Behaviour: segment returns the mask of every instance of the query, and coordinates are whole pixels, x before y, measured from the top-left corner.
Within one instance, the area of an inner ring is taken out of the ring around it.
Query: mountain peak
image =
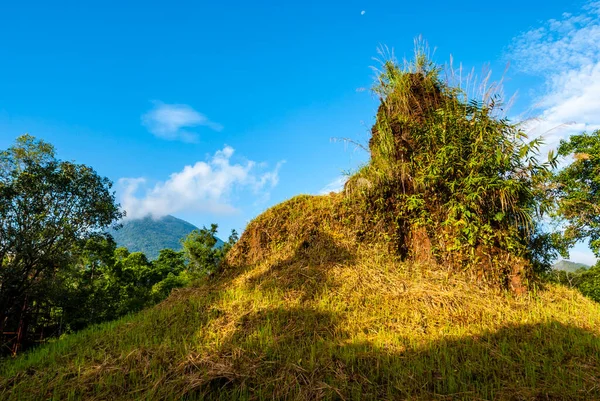
[[[553,265],[552,268],[554,270],[558,270],[570,272],[574,272],[580,269],[582,269],[587,270],[590,266],[583,264],[565,260],[561,260]]]
[[[180,250],[182,246],[180,241],[191,232],[198,229],[195,225],[171,215],[167,215],[159,218],[154,218],[149,216],[139,219],[126,220],[122,222],[122,227],[118,229],[113,229],[109,230],[119,247],[126,247],[131,252],[142,252],[151,260],[157,258],[160,250],[167,248],[176,250]],[[217,246],[221,246],[224,242],[217,237]]]

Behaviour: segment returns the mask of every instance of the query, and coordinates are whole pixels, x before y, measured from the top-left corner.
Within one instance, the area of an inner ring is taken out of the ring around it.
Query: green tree
[[[152,262],[153,266],[153,273],[155,276],[154,281],[159,281],[165,278],[170,274],[177,276],[186,269],[185,256],[184,251],[175,251],[171,249],[164,249],[159,252],[158,258]]]
[[[111,236],[90,239],[78,253],[77,263],[69,269],[65,269],[68,279],[61,282],[56,282],[55,287],[63,295],[50,300],[61,314],[61,332],[80,330],[88,325],[116,319],[124,315],[135,312],[164,300],[174,288],[185,287],[189,282],[183,252],[177,252],[170,249],[161,249],[158,260],[150,262],[144,254],[139,252],[130,253],[126,248],[116,248]]]
[[[150,289],[154,283],[152,279],[152,265],[143,253],[139,252],[128,253],[124,248],[119,248],[116,253],[115,264],[111,272],[111,284],[115,290],[117,306],[114,314],[114,318],[119,317],[131,312],[136,312],[147,306],[150,298]]]
[[[16,348],[20,344],[37,297],[43,296],[38,290],[44,288],[45,284],[71,261],[74,246],[122,217],[111,188],[112,184],[109,179],[100,176],[91,168],[85,165],[57,160],[52,145],[28,135],[18,137],[14,146],[0,152],[0,332],[9,327],[21,333],[16,342]]]
[[[577,287],[582,293],[595,301],[600,303],[600,262],[586,271],[580,272],[580,278]]]
[[[103,316],[107,316],[105,320],[115,319],[124,315],[135,312],[161,301],[167,297],[174,288],[179,288],[188,284],[190,280],[188,276],[183,252],[177,252],[170,249],[162,249],[156,261],[150,262],[142,252],[129,253],[126,248],[117,248],[114,253],[114,264],[104,269],[103,287],[98,289],[102,291],[99,296],[105,300]]]
[[[182,272],[176,276],[174,273],[170,273],[162,280],[153,285],[150,292],[152,298],[151,299],[153,303],[157,303],[165,299],[169,296],[173,289],[177,288],[181,288],[187,286],[190,282],[190,278],[187,272]]]
[[[232,229],[232,230],[227,242],[223,244],[222,251],[223,257],[227,254],[239,239],[239,235],[235,229]]]
[[[600,263],[599,263],[589,269],[581,268],[574,272],[557,270],[554,270],[548,273],[545,277],[548,281],[561,284],[569,287],[578,289],[581,293],[595,301],[600,303]]]
[[[216,272],[219,266],[220,262],[239,238],[237,232],[233,230],[226,244],[221,247],[216,247],[217,241],[216,236],[218,225],[212,223],[210,229],[204,227],[199,230],[195,230],[186,237],[182,242],[185,254],[189,261],[188,269],[192,275],[211,275]]]
[[[566,222],[565,237],[570,244],[587,239],[590,247],[597,257],[600,257],[600,129],[590,134],[586,133],[571,136],[568,140],[562,140],[558,149],[558,154],[565,157],[569,156],[573,158],[572,162],[556,174],[555,179],[556,183],[557,215]]]
[[[69,267],[62,270],[60,277],[64,279],[54,286],[60,293],[55,305],[60,309],[63,322],[58,333],[80,330],[90,324],[114,319],[112,304],[113,302],[110,296],[108,274],[115,264],[115,256],[116,244],[110,235],[93,235],[82,246],[77,248],[74,252],[77,256]]]

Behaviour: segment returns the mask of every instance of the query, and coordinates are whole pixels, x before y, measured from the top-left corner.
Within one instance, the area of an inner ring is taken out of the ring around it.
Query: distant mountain
[[[142,252],[151,260],[157,258],[160,250],[167,248],[178,250],[182,248],[180,240],[198,228],[190,223],[169,215],[158,219],[147,217],[140,219],[123,221],[123,227],[117,230],[112,229],[109,231],[112,235],[119,247],[126,247],[131,252]],[[217,247],[223,246],[223,241],[217,238]]]
[[[590,266],[581,263],[577,263],[565,260],[562,260],[553,265],[552,268],[554,270],[558,270],[570,272],[574,272],[580,269],[584,269],[587,270]]]

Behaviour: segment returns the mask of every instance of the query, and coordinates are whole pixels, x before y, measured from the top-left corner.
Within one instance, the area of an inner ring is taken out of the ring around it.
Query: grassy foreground
[[[155,307],[113,323],[97,326],[28,353],[0,369],[0,400],[69,399],[119,400],[222,399],[366,400],[374,399],[505,399],[509,400],[600,399],[600,306],[567,288],[549,285],[519,297],[476,284],[458,274],[430,266],[401,263],[391,257],[382,244],[360,244],[338,224],[344,216],[331,217],[339,195],[316,197],[300,196],[271,209],[253,221],[229,256],[230,265],[218,276],[194,288],[180,290]]]

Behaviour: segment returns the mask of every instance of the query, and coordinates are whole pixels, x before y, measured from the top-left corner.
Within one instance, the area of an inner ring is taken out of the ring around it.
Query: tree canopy
[[[20,309],[26,315],[33,300],[36,288],[51,280],[73,255],[73,246],[95,235],[123,216],[116,203],[111,181],[98,175],[91,167],[57,159],[52,145],[28,135],[18,138],[13,146],[0,153],[0,327],[14,325],[15,321],[7,321],[9,316],[16,316],[15,310]]]
[[[565,236],[570,243],[588,239],[590,247],[597,257],[600,257],[600,129],[590,134],[586,133],[571,136],[568,140],[561,140],[558,150],[560,156],[572,158],[570,163],[556,174],[555,179],[556,183],[557,213],[566,223]]]
[[[211,275],[218,269],[223,258],[239,238],[237,232],[233,229],[227,243],[224,243],[221,247],[217,246],[218,240],[216,236],[218,225],[212,223],[210,228],[203,227],[203,229],[195,230],[182,240],[183,248],[185,254],[190,264],[190,271],[197,275]]]
[[[52,145],[28,135],[18,137],[14,145],[0,153],[0,340],[0,356],[10,351],[14,354],[37,341],[82,329],[90,325],[116,319],[127,314],[137,312],[166,298],[173,289],[188,285],[191,281],[216,271],[221,260],[237,239],[235,232],[229,242],[219,247],[220,241],[215,237],[217,226],[197,231],[188,237],[184,244],[186,253],[170,249],[161,249],[156,260],[150,261],[143,252],[131,252],[126,248],[119,248],[107,229],[124,216],[115,200],[111,181],[98,175],[90,166],[58,160]]]

